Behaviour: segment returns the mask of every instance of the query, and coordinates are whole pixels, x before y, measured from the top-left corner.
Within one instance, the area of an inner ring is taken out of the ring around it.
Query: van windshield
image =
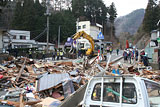
[[[153,82],[145,81],[144,80],[145,83],[148,95],[150,104],[151,107],[159,107],[160,105],[160,85]]]

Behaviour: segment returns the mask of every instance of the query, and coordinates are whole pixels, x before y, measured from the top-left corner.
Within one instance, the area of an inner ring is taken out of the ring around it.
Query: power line
[[[38,39],[42,36],[43,36],[43,35],[47,30],[47,28],[45,28],[44,31],[34,38],[33,39],[33,40],[37,40]]]

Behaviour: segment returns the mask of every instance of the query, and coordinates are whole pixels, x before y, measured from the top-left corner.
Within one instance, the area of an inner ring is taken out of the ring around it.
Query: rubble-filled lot
[[[83,63],[85,61],[81,60],[80,60],[76,62],[55,62],[51,61],[35,60],[23,57],[24,58],[18,58],[16,59],[12,57],[7,61],[3,61],[3,62],[0,66],[0,100],[1,104],[5,104],[12,105],[17,107],[26,105],[35,106],[59,105],[63,100],[87,82],[89,77],[93,75],[97,72],[101,72],[93,65],[95,64],[90,65]],[[47,98],[51,103],[45,102]]]
[[[106,65],[107,65],[105,61],[104,61],[100,63],[96,61],[96,57],[89,60],[84,60],[80,59],[74,62],[72,61],[68,62],[64,61],[55,62],[51,61],[35,60],[23,57],[24,58],[16,58],[10,57],[7,61],[3,61],[3,62],[0,66],[0,104],[5,105],[9,105],[19,107],[23,107],[27,105],[33,107],[43,107],[50,106],[57,107],[62,101],[68,97],[78,89],[88,82],[91,76],[93,76],[100,72],[104,72]],[[151,68],[143,66],[142,62],[138,62],[133,65],[129,65],[125,63],[121,63],[115,64],[113,66],[113,62],[111,62],[105,72],[105,73],[109,75],[132,74],[143,77],[151,79],[155,81],[160,81],[160,73],[157,71],[153,71]]]

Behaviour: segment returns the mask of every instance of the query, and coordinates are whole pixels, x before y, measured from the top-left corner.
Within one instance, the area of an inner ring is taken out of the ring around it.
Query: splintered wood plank
[[[26,66],[27,69],[29,73],[34,74],[35,73],[32,67],[33,66]]]
[[[19,81],[19,77],[20,78],[22,73],[23,73],[26,61],[26,57],[22,66],[16,79],[16,81]]]

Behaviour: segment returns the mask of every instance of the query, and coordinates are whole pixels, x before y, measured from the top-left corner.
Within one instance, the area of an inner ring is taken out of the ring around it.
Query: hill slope
[[[145,12],[145,10],[143,9],[138,9],[125,16],[124,16],[118,18],[117,19],[115,22],[116,36],[118,36],[122,33],[124,32],[128,32],[132,35],[136,33],[143,20]]]

